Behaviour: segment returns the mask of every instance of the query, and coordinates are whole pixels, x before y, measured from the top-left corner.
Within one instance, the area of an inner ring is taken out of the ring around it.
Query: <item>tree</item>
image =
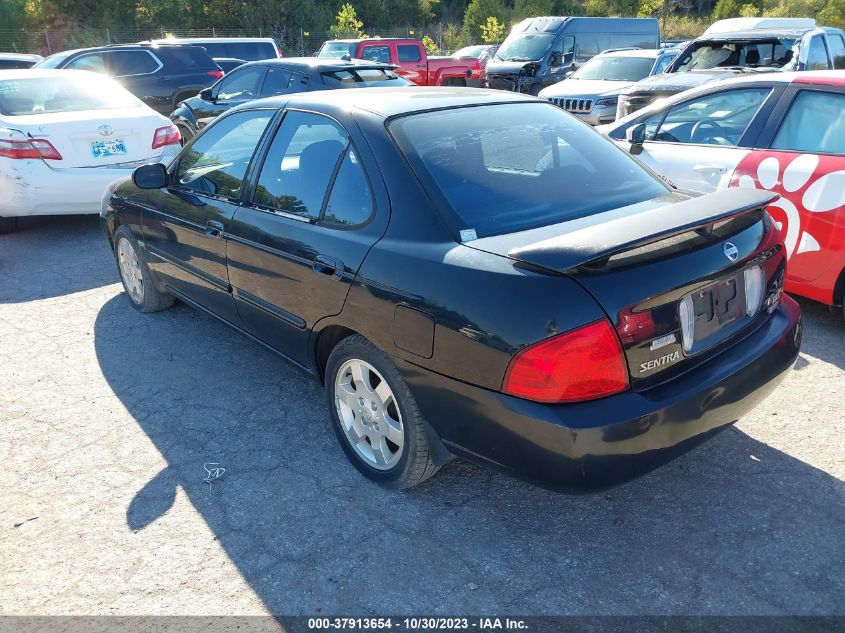
[[[464,14],[464,29],[470,42],[477,42],[481,37],[481,25],[486,25],[486,22],[489,17],[495,17],[499,23],[503,25],[507,24],[509,16],[508,10],[503,0],[471,0]]]
[[[422,40],[423,45],[426,49],[428,55],[440,55],[440,49],[436,41],[427,35],[423,35]]]
[[[506,29],[505,25],[499,22],[496,17],[487,17],[486,24],[480,25],[482,40],[488,44],[500,44],[504,38]]]
[[[349,3],[342,5],[336,17],[336,24],[331,26],[329,30],[334,38],[338,39],[345,38],[359,38],[365,35],[361,29],[363,28],[363,22],[358,20],[355,8]]]
[[[513,19],[515,23],[525,18],[554,15],[556,6],[555,0],[514,0]]]

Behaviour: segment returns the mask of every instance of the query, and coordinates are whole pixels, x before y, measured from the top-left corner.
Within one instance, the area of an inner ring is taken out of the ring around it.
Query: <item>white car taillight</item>
[[[692,348],[694,340],[694,334],[695,314],[692,296],[688,295],[680,302],[679,309],[679,313],[681,328],[683,349],[685,353],[689,353]]]
[[[765,276],[761,266],[754,266],[744,270],[744,276],[746,300],[746,312],[748,316],[755,316],[758,312],[762,303],[765,284]]]

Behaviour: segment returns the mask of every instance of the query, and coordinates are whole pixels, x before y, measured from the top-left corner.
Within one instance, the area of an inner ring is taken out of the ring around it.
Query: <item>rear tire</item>
[[[325,395],[331,421],[337,437],[349,460],[363,475],[385,487],[393,489],[406,489],[418,485],[435,474],[440,468],[434,464],[425,431],[425,421],[407,385],[390,359],[367,339],[359,335],[352,335],[340,341],[330,354],[325,371]]]
[[[13,232],[17,229],[18,219],[17,217],[0,217],[0,235],[8,234]]]
[[[143,313],[156,312],[171,307],[176,299],[168,293],[159,291],[154,282],[151,272],[135,238],[131,231],[126,226],[120,226],[115,232],[113,239],[115,257],[123,286],[127,297],[130,303],[134,308]]]

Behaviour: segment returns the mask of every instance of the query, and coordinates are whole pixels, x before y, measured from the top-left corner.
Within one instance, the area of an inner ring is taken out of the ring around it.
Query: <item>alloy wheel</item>
[[[135,250],[130,242],[125,238],[120,238],[117,249],[118,255],[118,263],[120,271],[125,287],[133,302],[139,305],[143,303],[144,295],[143,275],[140,266]]]

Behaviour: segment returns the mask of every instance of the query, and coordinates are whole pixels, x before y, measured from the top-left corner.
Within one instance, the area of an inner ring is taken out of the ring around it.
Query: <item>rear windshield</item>
[[[0,113],[9,116],[21,116],[37,114],[136,107],[141,106],[141,102],[114,82],[104,77],[91,73],[87,76],[61,77],[57,76],[8,80],[0,80]]]
[[[686,49],[674,69],[675,71],[704,70],[715,68],[744,67],[763,67],[780,68],[788,65],[796,55],[793,50],[796,40],[792,38],[774,38],[766,40],[740,41],[701,41]]]
[[[322,46],[318,53],[319,57],[339,59],[346,55],[353,59],[356,55],[357,49],[357,44],[353,43],[335,42],[325,42]]]
[[[668,187],[645,170],[622,150],[580,121],[551,104],[523,103],[460,108],[412,115],[397,119],[389,125],[389,130],[427,188],[442,195],[442,205],[458,230],[481,237],[525,230],[569,220],[648,200],[666,193]]]
[[[213,58],[229,58],[240,59],[246,61],[256,61],[266,59],[276,58],[277,54],[273,45],[269,42],[206,42],[208,43],[197,43],[204,47],[208,53]]]
[[[321,73],[324,84],[333,88],[353,88],[398,86],[409,85],[409,82],[392,71],[383,69],[356,69],[354,70],[341,70]]]

